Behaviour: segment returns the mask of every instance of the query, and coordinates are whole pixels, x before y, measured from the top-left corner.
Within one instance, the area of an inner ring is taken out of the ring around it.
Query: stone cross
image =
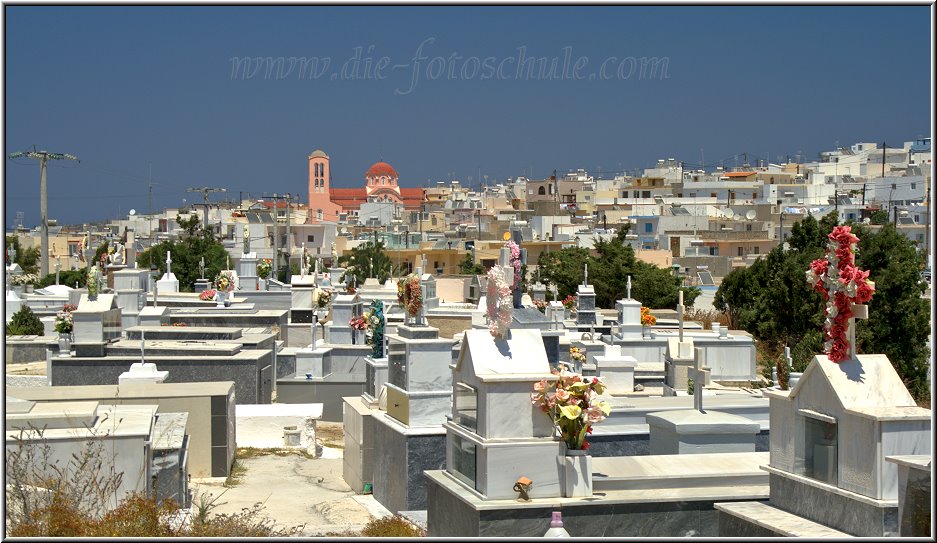
[[[228,254],[226,254],[226,269],[230,270],[231,269],[230,260],[230,255]]]
[[[833,231],[828,237],[830,241],[828,245],[826,259],[828,263],[827,271],[823,275],[826,279],[817,276],[814,270],[815,260],[807,272],[807,278],[812,287],[820,284],[820,289],[825,291],[825,297],[828,301],[826,316],[825,331],[829,334],[836,318],[830,314],[829,307],[834,305],[834,300],[841,291],[845,297],[849,314],[846,330],[846,340],[849,344],[848,359],[857,359],[857,350],[855,334],[856,330],[855,319],[868,319],[868,306],[859,302],[858,285],[852,280],[847,288],[840,283],[837,263],[842,264],[844,259],[847,264],[854,265],[854,259],[850,242],[858,242],[858,238],[850,234],[850,226],[834,227]],[[852,237],[851,241],[846,241],[843,237]],[[845,249],[845,255],[839,254],[841,249]],[[833,353],[831,349],[826,353],[832,357]],[[840,286],[840,289],[833,288],[832,285]],[[832,360],[837,363],[842,360]],[[866,276],[869,272],[863,272]]]
[[[679,324],[679,341],[682,342],[683,338],[684,313],[685,307],[683,304],[683,292],[681,289],[678,293],[678,303],[677,307]]]
[[[503,267],[504,279],[508,285],[513,285],[514,277],[514,269],[511,263],[511,253],[510,249],[506,247],[502,247],[500,251],[499,264]],[[511,290],[513,294],[517,290],[512,286]]]
[[[331,266],[333,267],[337,267],[337,254],[336,245],[334,241],[334,239],[331,243],[331,256],[332,262]]]
[[[318,281],[318,277],[320,272],[320,267],[321,259],[317,257],[315,264],[315,277]]]
[[[167,275],[171,274],[171,251],[167,250],[166,261],[167,269],[166,273]]]
[[[14,246],[10,245],[7,252],[9,261],[9,266],[12,266],[15,262],[16,251]]]
[[[56,259],[55,266],[55,284],[59,286],[59,276],[61,265],[58,259]]]
[[[199,266],[200,278],[205,278],[205,267],[204,258],[203,255],[200,259]]]
[[[369,256],[369,278],[374,277],[373,272],[373,258],[370,258]]]
[[[694,382],[694,408],[701,413],[705,413],[703,406],[703,388],[709,378],[710,370],[703,367],[704,349],[697,346],[695,349],[694,366],[689,371]]]
[[[583,286],[588,286],[588,263],[584,263],[584,277]]]
[[[553,284],[552,284],[550,288],[553,295],[554,301],[557,301],[558,293],[558,289],[557,285]]]
[[[631,275],[627,276],[626,291],[626,298],[630,300],[631,298]]]
[[[250,242],[249,227],[246,223],[243,227],[243,250],[244,254],[250,253]]]

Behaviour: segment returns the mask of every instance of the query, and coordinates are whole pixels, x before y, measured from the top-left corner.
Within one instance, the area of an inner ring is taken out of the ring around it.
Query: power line
[[[208,229],[208,212],[209,206],[208,195],[212,193],[221,192],[227,192],[226,188],[203,187],[201,188],[188,188],[186,192],[199,192],[203,194],[205,209],[204,207],[203,222],[203,227]]]

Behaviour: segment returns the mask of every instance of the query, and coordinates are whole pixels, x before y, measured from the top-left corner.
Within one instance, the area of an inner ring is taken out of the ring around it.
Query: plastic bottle
[[[570,537],[570,535],[563,526],[563,520],[562,522],[561,512],[557,511],[553,511],[550,527],[544,535],[543,537],[549,538],[558,537]]]

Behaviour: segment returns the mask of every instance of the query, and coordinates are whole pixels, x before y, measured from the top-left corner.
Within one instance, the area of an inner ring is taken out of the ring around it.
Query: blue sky
[[[79,155],[81,163],[53,163],[49,170],[50,216],[63,224],[125,216],[130,208],[147,211],[147,166],[152,165],[155,210],[202,199],[186,187],[226,187],[235,199],[239,192],[306,194],[308,153],[320,147],[330,154],[334,186],[361,186],[368,165],[382,158],[395,166],[405,187],[454,178],[477,185],[479,169],[491,182],[525,174],[539,178],[577,168],[608,172],[648,167],[659,158],[673,157],[692,166],[737,160],[802,154],[810,160],[820,151],[862,140],[895,145],[930,132],[930,7],[802,6],[748,7],[705,6],[519,7],[385,7],[5,6],[6,153],[36,147]],[[21,210],[29,227],[39,222],[38,167],[33,161],[5,159],[5,225]],[[558,60],[556,70],[538,77],[516,67],[521,56]],[[283,58],[283,71],[249,68],[231,75],[238,58]],[[319,60],[317,76],[285,71],[289,58]],[[363,69],[369,56],[372,67],[387,56],[381,79]],[[351,61],[361,47],[357,75]],[[654,75],[646,59],[659,59]]]

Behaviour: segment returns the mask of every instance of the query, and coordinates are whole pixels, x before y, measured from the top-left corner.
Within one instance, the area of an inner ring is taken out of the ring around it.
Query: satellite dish
[[[726,218],[728,219],[732,219],[735,215],[734,211],[730,208],[726,208],[723,212]]]
[[[745,215],[747,220],[751,220],[755,219],[757,213],[753,210],[748,210]]]
[[[135,209],[131,209],[129,212],[130,217],[131,216],[135,215],[136,212]]]

